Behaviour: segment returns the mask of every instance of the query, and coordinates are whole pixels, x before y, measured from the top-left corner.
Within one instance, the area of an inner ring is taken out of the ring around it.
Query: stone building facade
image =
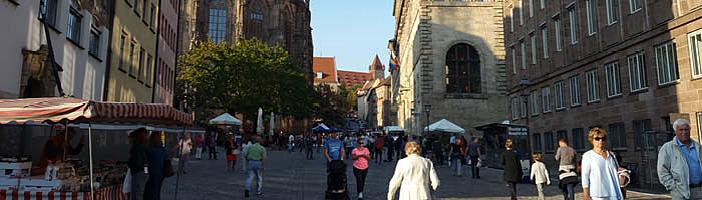
[[[280,45],[288,51],[291,59],[305,71],[311,85],[313,78],[312,68],[313,50],[310,22],[311,18],[309,7],[309,0],[258,0],[254,1],[240,0],[205,0],[199,1],[185,0],[181,6],[182,12],[180,19],[179,36],[180,54],[187,52],[198,43],[209,39],[215,42],[225,42],[233,44],[240,38],[254,38],[272,45]]]
[[[178,0],[161,0],[159,6],[160,10],[159,15],[157,47],[156,62],[154,85],[154,93],[153,102],[173,105],[175,85],[175,73],[177,46],[177,38],[179,5],[180,1]]]
[[[512,122],[529,126],[532,151],[545,153],[546,163],[552,162],[558,138],[567,138],[573,147],[581,153],[591,148],[587,140],[587,131],[592,127],[601,127],[609,131],[608,140],[609,148],[615,152],[623,165],[636,167],[638,176],[633,179],[642,185],[659,184],[655,173],[657,148],[674,136],[671,123],[679,118],[690,119],[693,139],[699,140],[702,115],[702,79],[702,67],[699,62],[702,56],[702,10],[698,9],[702,5],[700,1],[646,1],[639,0],[623,1],[602,0],[566,1],[546,4],[542,1],[520,0],[504,0],[504,16],[510,100],[506,104],[510,105]]]
[[[395,0],[393,14],[396,19],[395,37],[389,46],[398,56],[399,63],[397,93],[393,93],[393,103],[397,110],[397,124],[412,134],[421,134],[424,126],[444,118],[453,122],[467,130],[467,137],[475,133],[474,127],[507,119],[503,113],[507,111],[505,94],[507,80],[505,75],[502,11],[502,1],[414,0]],[[430,106],[429,115],[424,110]]]

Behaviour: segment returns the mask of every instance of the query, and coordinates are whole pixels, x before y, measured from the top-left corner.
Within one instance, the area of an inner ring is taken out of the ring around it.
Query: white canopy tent
[[[329,130],[330,128],[323,123],[320,123],[319,125],[313,128],[313,129],[317,129],[320,128],[325,130]]]
[[[454,133],[465,133],[465,130],[457,125],[445,119],[442,119],[430,125],[423,130],[428,131],[436,131]]]
[[[398,126],[388,126],[384,127],[384,129],[386,132],[402,132],[406,131],[402,128]]]
[[[209,124],[214,125],[241,125],[241,121],[228,113],[224,113],[224,114],[218,116],[214,118],[209,121]]]

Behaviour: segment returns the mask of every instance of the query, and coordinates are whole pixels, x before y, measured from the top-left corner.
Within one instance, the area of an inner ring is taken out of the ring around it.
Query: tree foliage
[[[286,116],[290,116],[300,119],[312,116],[314,107],[314,90],[306,81],[303,68],[296,65],[289,59],[288,54],[284,49],[278,46],[270,46],[255,39],[240,41],[235,45],[207,42],[201,44],[187,54],[180,57],[177,78],[178,83],[177,93],[199,114],[211,109],[223,109],[229,112],[243,113],[247,119],[255,119],[260,106],[267,113],[271,111]]]

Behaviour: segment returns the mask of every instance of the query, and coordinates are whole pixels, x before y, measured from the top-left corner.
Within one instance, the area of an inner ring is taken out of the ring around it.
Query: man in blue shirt
[[[335,133],[331,133],[329,139],[325,141],[324,146],[324,154],[327,159],[328,163],[332,161],[333,160],[343,160],[343,159],[345,152],[344,148],[344,143],[340,140],[337,138],[337,134]]]
[[[676,135],[672,141],[668,142],[661,147],[658,156],[658,164],[657,169],[660,182],[670,191],[673,199],[702,199],[702,165],[700,162],[700,144],[690,138],[690,125],[688,121],[684,119],[679,119],[674,122],[673,127]]]

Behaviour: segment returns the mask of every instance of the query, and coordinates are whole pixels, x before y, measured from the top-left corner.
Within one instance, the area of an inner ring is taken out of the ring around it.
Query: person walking
[[[470,162],[471,168],[471,172],[472,178],[476,179],[480,179],[480,169],[478,165],[480,158],[481,153],[480,149],[479,138],[475,137],[477,138],[472,138],[472,142],[468,145],[467,150],[468,148],[468,154],[471,164]]]
[[[395,152],[395,148],[394,143],[395,145],[395,138],[388,134],[385,139],[385,145],[387,149],[387,155],[386,162],[392,162],[393,160],[393,155]]]
[[[382,160],[383,154],[382,156],[383,150],[384,145],[385,147],[385,142],[383,137],[382,136],[378,136],[375,140],[374,147],[375,145],[375,156],[376,164],[380,165],[384,161]]]
[[[576,165],[577,161],[576,160],[577,152],[573,148],[569,147],[568,142],[566,138],[560,138],[558,142],[559,146],[558,150],[556,151],[555,160],[559,162],[559,187],[562,191],[564,199],[567,200],[575,200],[575,192],[574,190],[575,186],[578,182],[578,177],[576,172],[577,168]]]
[[[533,154],[532,158],[534,162],[531,167],[530,180],[532,180],[536,185],[536,187],[538,195],[538,199],[540,200],[544,200],[545,196],[544,195],[544,187],[551,184],[549,176],[548,171],[545,165],[542,161],[542,154],[538,153],[534,153],[536,154]]]
[[[369,150],[365,146],[365,140],[361,138],[357,139],[357,143],[356,147],[352,150],[351,155],[353,162],[353,172],[356,180],[358,199],[361,200],[363,199],[363,194],[366,177],[368,170],[368,160],[370,160],[370,154]]]
[[[148,171],[148,179],[146,182],[144,193],[144,199],[149,200],[160,200],[160,195],[163,181],[165,178],[165,162],[170,162],[170,160],[167,160],[167,150],[163,145],[160,138],[160,133],[151,133],[149,140],[149,145],[147,149]]]
[[[432,151],[436,160],[440,167],[444,165],[443,148],[443,147],[439,139],[438,138],[434,138],[436,139],[432,142]]]
[[[199,160],[203,159],[202,158],[202,156],[203,146],[204,140],[201,134],[196,134],[195,138],[195,142],[196,151],[195,158]]]
[[[356,141],[352,136],[353,135],[346,135],[344,138],[344,146],[346,155],[345,156],[349,159],[352,151],[355,147]]]
[[[187,174],[187,169],[186,169],[190,154],[192,150],[193,146],[192,140],[191,139],[189,135],[190,134],[186,132],[185,134],[180,140],[177,146],[180,150],[179,166],[179,173],[186,174]]]
[[[226,156],[226,161],[227,165],[226,166],[225,171],[229,171],[234,169],[234,161],[236,158],[236,156],[234,154],[234,145],[233,139],[231,135],[229,135],[225,137],[225,141],[224,144]]]
[[[700,163],[702,153],[700,144],[690,138],[690,122],[684,119],[677,119],[673,124],[673,128],[675,132],[675,137],[670,141],[664,144],[660,150],[658,156],[657,170],[660,183],[669,191],[673,199],[702,199],[702,167]]]
[[[241,154],[244,155],[246,155],[247,152],[249,147],[253,144],[252,142],[252,138],[247,139],[249,140],[244,140],[247,142],[242,145],[242,150]],[[247,166],[248,162],[246,161],[246,157],[244,157],[244,161],[242,163],[241,161],[242,165],[240,171],[241,173],[245,173],[243,172],[248,169]]]
[[[517,187],[516,189],[517,184],[521,179],[523,175],[522,172],[522,168],[518,158],[517,154],[513,148],[513,143],[512,139],[507,139],[505,142],[505,146],[506,150],[501,157],[501,162],[504,167],[503,176],[504,181],[506,182],[509,189],[510,195],[512,200],[517,200]]]
[[[582,157],[582,178],[581,182],[583,189],[583,199],[588,200],[592,199],[597,200],[622,200],[623,198],[617,172],[618,165],[616,159],[613,154],[605,149],[607,138],[607,132],[602,128],[591,128],[588,134],[588,140],[592,145],[593,149],[586,152]]]
[[[306,154],[306,158],[309,160],[313,160],[313,148],[314,142],[311,136],[307,136],[306,138],[305,136],[305,142]]]
[[[255,177],[257,181],[257,190],[256,195],[263,195],[262,191],[263,177],[263,171],[265,167],[265,161],[267,157],[267,153],[264,147],[259,144],[262,143],[262,138],[259,136],[255,136],[255,143],[248,146],[248,149],[244,155],[246,159],[247,165],[248,177],[245,184],[245,197],[250,197],[249,192],[251,189],[252,182]]]
[[[456,176],[461,177],[462,175],[462,161],[466,155],[465,148],[461,148],[462,142],[462,140],[458,139],[453,143],[450,143],[449,154],[451,157],[452,166],[451,166],[454,172],[453,175]]]
[[[431,160],[421,157],[421,146],[415,142],[408,142],[405,146],[405,151],[409,156],[398,161],[393,175],[389,183],[389,187],[387,197],[388,200],[394,200],[394,198],[398,188],[400,189],[399,194],[399,200],[431,200],[435,198],[431,195],[438,189],[440,182],[433,164]]]
[[[211,135],[208,135],[206,139],[206,144],[208,148],[209,155],[209,159],[212,160],[212,159],[217,160],[216,141],[215,136]]]
[[[291,134],[289,134],[288,139],[288,153],[292,153],[293,151],[294,145],[294,141],[295,137]]]
[[[133,145],[130,147],[129,156],[127,163],[128,168],[131,175],[131,200],[143,200],[145,196],[145,189],[148,175],[147,148],[146,143],[147,131],[145,128],[138,128],[129,134],[130,143]]]
[[[337,133],[333,132],[332,132],[329,139],[325,141],[324,146],[324,154],[327,160],[327,165],[333,160],[343,160],[345,154],[344,145],[342,141],[337,138]]]

